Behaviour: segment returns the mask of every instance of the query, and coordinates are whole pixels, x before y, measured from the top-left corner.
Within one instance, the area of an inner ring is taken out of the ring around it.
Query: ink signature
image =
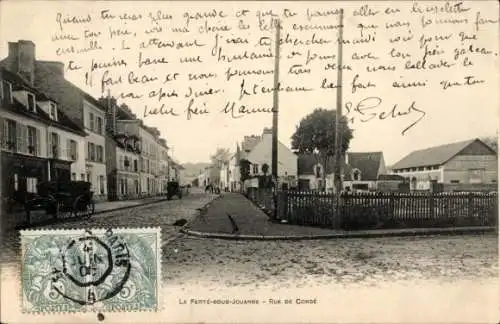
[[[384,109],[381,106],[383,102],[382,98],[378,97],[368,97],[361,100],[357,103],[347,102],[345,106],[347,110],[347,117],[349,121],[353,122],[356,120],[365,123],[375,119],[382,120],[398,118],[404,116],[411,115],[415,115],[416,119],[412,123],[402,130],[401,134],[405,136],[405,133],[416,125],[426,116],[426,112],[417,107],[415,100],[407,108],[402,108],[397,103]]]

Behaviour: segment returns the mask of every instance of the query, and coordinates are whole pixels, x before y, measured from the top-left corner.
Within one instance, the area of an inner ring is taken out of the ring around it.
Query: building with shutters
[[[2,194],[3,198],[11,199],[22,203],[26,196],[37,192],[37,184],[44,181],[69,181],[85,171],[85,146],[86,132],[66,115],[59,102],[38,89],[30,85],[23,75],[1,67],[0,72],[0,90],[1,95],[0,114],[0,134]]]
[[[71,176],[78,180],[86,180],[92,184],[91,188],[97,201],[107,199],[107,187],[105,159],[106,155],[105,144],[105,108],[93,97],[64,78],[64,63],[58,62],[36,60],[34,43],[26,40],[21,40],[17,42],[8,42],[8,57],[1,61],[1,65],[11,72],[22,76],[29,86],[37,89],[58,102],[60,110],[78,127],[84,129],[86,133],[83,155],[85,159],[83,170],[71,171]]]

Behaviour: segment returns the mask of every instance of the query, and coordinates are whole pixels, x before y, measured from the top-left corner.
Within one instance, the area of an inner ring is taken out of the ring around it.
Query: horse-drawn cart
[[[56,181],[38,183],[37,190],[37,195],[33,198],[27,201],[25,207],[28,223],[31,223],[31,212],[37,210],[44,210],[47,215],[52,215],[53,219],[58,219],[76,217],[90,217],[95,211],[95,204],[93,198],[93,193],[91,190],[91,183],[83,181],[57,182]]]
[[[182,188],[177,181],[169,181],[167,185],[167,199],[170,200],[174,197],[172,196],[176,196],[180,199],[182,199],[182,193],[183,195]]]

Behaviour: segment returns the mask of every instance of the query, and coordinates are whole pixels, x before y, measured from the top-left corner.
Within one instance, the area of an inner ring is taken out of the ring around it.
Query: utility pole
[[[342,180],[343,169],[342,152],[342,134],[341,130],[343,125],[342,120],[342,91],[343,87],[342,82],[342,60],[343,38],[343,10],[341,8],[339,18],[339,26],[338,49],[337,85],[336,112],[335,146],[335,172],[334,176],[335,194],[335,212],[333,215],[332,226],[337,229],[340,228],[341,222],[341,199],[340,195],[343,187]]]
[[[274,184],[273,202],[274,204],[274,217],[276,218],[277,214],[277,210],[278,202],[277,204],[278,182],[278,128],[279,94],[279,77],[280,43],[280,32],[281,24],[278,19],[276,26],[275,54],[274,77],[273,107],[272,137],[272,176]]]
[[[276,28],[275,54],[274,77],[273,105],[273,110],[272,133],[272,173],[273,179],[277,179],[278,175],[278,156],[277,152],[278,140],[278,121],[279,99],[279,66],[280,44],[280,22],[278,21]]]
[[[336,118],[335,141],[335,185],[336,193],[339,194],[343,188],[342,183],[342,172],[343,168],[342,153],[342,134],[341,130],[343,125],[342,120],[343,115],[342,112],[342,91],[343,87],[342,82],[342,66],[343,32],[343,9],[341,9],[339,18],[340,24],[339,28],[338,49],[337,87],[336,110]]]

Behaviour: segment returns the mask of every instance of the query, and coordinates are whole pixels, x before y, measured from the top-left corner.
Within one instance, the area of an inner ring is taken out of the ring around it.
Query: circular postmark
[[[98,236],[88,229],[83,236],[70,239],[66,247],[60,251],[60,268],[54,268],[52,279],[52,287],[59,295],[81,305],[91,305],[112,298],[122,291],[129,278],[131,270],[130,254],[126,241],[110,229]]]

